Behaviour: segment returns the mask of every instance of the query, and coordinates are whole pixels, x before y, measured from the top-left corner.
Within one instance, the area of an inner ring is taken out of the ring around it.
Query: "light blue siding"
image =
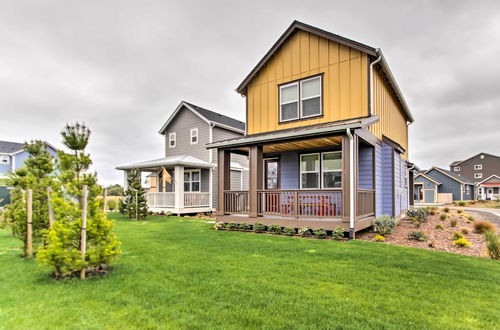
[[[375,174],[376,196],[376,217],[383,215],[383,206],[382,208],[383,202],[383,160],[382,145],[377,144],[375,148]]]
[[[359,171],[358,169],[359,177],[359,189],[373,189],[373,148],[365,145],[360,145],[359,150]]]
[[[393,187],[393,150],[391,146],[385,143],[382,143],[382,214],[385,215],[394,216],[393,211],[394,196]]]
[[[394,161],[394,179],[395,197],[394,206],[395,216],[400,214],[401,212],[401,166],[400,155],[397,151],[393,153]]]
[[[461,183],[455,180],[435,169],[433,169],[425,174],[433,178],[437,181],[441,183],[438,188],[438,193],[452,193],[454,202],[455,201],[461,200]]]
[[[424,202],[427,203],[434,203],[435,201],[435,191],[433,190],[428,190],[424,191]]]
[[[10,156],[5,156],[9,158],[9,163],[7,164],[1,164],[0,162],[0,174],[5,174],[10,173],[12,164],[11,165],[12,159],[12,157]]]
[[[436,183],[433,182],[422,176],[418,176],[418,177],[414,179],[414,183],[422,183],[424,189],[435,189],[436,187]]]
[[[299,156],[297,151],[288,151],[280,154],[280,177],[281,189],[299,189]]]

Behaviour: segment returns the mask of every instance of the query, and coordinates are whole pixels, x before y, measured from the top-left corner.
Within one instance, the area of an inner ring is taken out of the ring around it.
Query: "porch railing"
[[[235,213],[238,214],[245,214],[249,213],[249,191],[224,191],[224,212],[227,214]]]
[[[371,189],[360,189],[359,191],[358,189],[357,208],[357,213],[356,213],[358,217],[362,217],[373,216],[375,212],[375,207],[374,209],[375,201],[375,191]]]
[[[269,215],[299,217],[342,217],[342,190],[336,190],[321,191],[311,190],[263,190],[258,192],[257,210],[259,215]]]
[[[208,192],[185,192],[184,195],[184,207],[195,207],[206,206],[210,206],[210,193]]]
[[[173,192],[153,192],[149,193],[145,193],[148,207],[174,207],[175,205],[175,193]]]

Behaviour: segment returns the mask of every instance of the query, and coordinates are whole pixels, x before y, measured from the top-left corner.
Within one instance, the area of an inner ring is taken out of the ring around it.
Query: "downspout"
[[[375,65],[376,64],[382,60],[382,54],[381,54],[379,49],[376,49],[376,53],[379,54],[378,58],[373,62],[370,65],[370,99],[369,116],[371,116],[373,115],[374,103],[374,86],[373,69]]]
[[[354,200],[355,196],[354,189],[354,161],[353,157],[354,151],[353,153],[354,147],[354,139],[352,134],[350,128],[347,128],[346,132],[349,139],[349,197],[350,195],[349,202],[349,238],[354,240],[355,236],[355,231]]]
[[[412,181],[412,185],[411,190],[410,188],[410,171],[411,171],[415,168],[415,164],[414,164],[410,166],[412,167],[407,168],[407,198],[408,210],[410,209],[410,189],[413,193],[414,193],[413,188],[414,190],[414,185]],[[435,198],[436,199],[437,197],[437,193],[436,191]],[[415,203],[414,200],[413,203]]]

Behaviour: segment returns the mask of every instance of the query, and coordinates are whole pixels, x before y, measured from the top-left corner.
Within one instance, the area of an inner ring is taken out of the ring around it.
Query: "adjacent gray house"
[[[216,191],[217,179],[217,159],[216,150],[206,148],[206,144],[222,140],[245,135],[245,123],[184,101],[182,101],[158,132],[163,136],[165,146],[164,157],[156,159],[120,166],[116,169],[124,171],[126,184],[128,170],[137,169],[142,172],[148,172],[148,187],[147,198],[149,209],[154,212],[167,211],[177,214],[208,212],[215,210],[217,196]],[[240,191],[248,189],[248,160],[246,156],[236,154],[230,159],[231,191]],[[170,184],[163,176],[171,176]]]
[[[414,182],[414,197],[415,203],[424,203],[428,204],[437,203],[445,203],[455,201],[475,200],[475,183],[450,171],[437,167],[433,167],[428,170],[419,172],[415,177]]]

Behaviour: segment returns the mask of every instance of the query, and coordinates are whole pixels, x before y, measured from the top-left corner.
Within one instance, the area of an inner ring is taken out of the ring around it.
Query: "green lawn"
[[[500,263],[496,261],[360,241],[338,242],[212,230],[204,220],[162,217],[147,221],[132,222],[115,215],[116,230],[123,243],[123,254],[117,261],[111,273],[104,277],[79,280],[54,281],[49,276],[49,269],[37,266],[36,262],[19,259],[18,241],[11,238],[8,231],[0,229],[0,328],[185,328],[269,328],[489,328],[500,327]]]

